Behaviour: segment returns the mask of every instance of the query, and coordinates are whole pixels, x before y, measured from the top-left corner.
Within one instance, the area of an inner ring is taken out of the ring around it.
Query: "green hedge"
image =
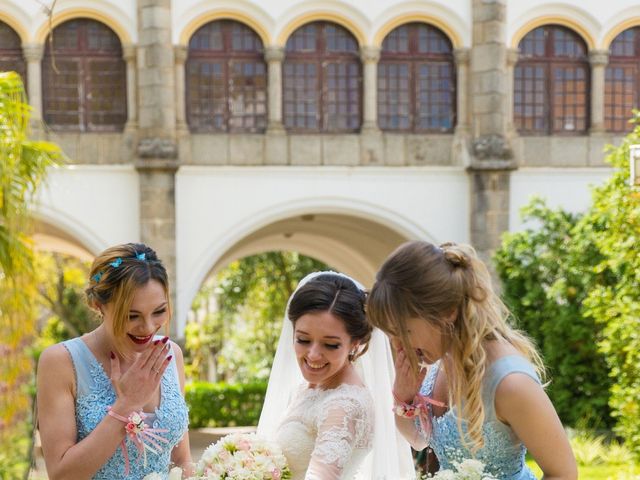
[[[213,427],[242,426],[257,425],[264,400],[267,386],[266,382],[259,382],[248,384],[238,384],[232,385],[225,383],[194,382],[185,386],[186,401],[189,407],[190,423],[190,428]]]

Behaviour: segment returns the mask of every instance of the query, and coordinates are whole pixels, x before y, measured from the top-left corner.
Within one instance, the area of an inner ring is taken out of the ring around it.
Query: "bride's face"
[[[328,381],[335,379],[349,362],[349,353],[355,345],[348,334],[342,320],[327,312],[313,312],[301,316],[295,323],[294,336],[294,345],[298,364],[304,378],[313,386],[321,386]]]

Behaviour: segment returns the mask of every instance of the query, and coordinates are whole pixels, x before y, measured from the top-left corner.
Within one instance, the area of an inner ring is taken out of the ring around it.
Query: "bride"
[[[289,301],[257,432],[277,441],[288,460],[294,480],[326,480],[341,479],[402,480],[415,478],[409,446],[396,431],[393,418],[391,393],[393,365],[388,342],[384,334],[370,325],[365,316],[366,294],[362,286],[349,277],[335,272],[315,272],[302,280]]]

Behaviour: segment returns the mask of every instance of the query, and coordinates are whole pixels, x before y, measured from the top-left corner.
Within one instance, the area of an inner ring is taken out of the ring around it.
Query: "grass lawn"
[[[579,473],[578,478],[581,480],[636,480],[640,479],[640,466],[633,466],[627,467],[619,465],[595,465],[593,466],[579,466]],[[534,461],[528,458],[527,464],[534,472],[538,478],[542,478],[542,473],[540,469]]]

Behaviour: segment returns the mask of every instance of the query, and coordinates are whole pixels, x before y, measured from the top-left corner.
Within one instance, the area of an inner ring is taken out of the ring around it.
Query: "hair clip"
[[[103,272],[98,272],[91,278],[97,283],[99,283],[103,275]]]
[[[146,260],[146,253],[142,252],[144,253],[136,253],[136,259],[139,260],[143,261]]]
[[[108,264],[115,268],[119,267],[122,263],[122,258],[118,257],[117,259],[112,262],[111,262]]]

